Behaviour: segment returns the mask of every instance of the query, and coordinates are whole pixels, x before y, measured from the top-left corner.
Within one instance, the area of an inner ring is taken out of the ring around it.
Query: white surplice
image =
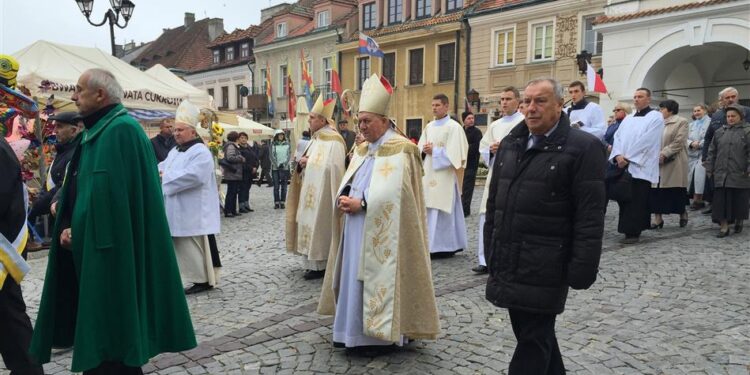
[[[466,227],[458,178],[454,170],[465,167],[468,150],[468,146],[463,129],[448,116],[430,122],[425,129],[418,145],[421,151],[426,142],[433,142],[432,155],[426,155],[424,162],[425,175],[423,179],[424,185],[427,216],[428,242],[430,253],[449,252],[454,252],[465,249],[467,245]],[[435,188],[444,189],[446,184],[454,185],[452,189],[448,188],[446,193],[437,198]],[[458,129],[451,134],[447,128],[452,126]],[[446,134],[450,134],[448,139],[440,139]],[[450,169],[450,174],[438,173]]]
[[[392,345],[392,342],[378,339],[364,335],[363,324],[363,282],[358,279],[362,242],[365,231],[365,211],[360,211],[354,214],[345,214],[341,251],[339,252],[340,276],[338,280],[334,280],[333,288],[339,290],[333,327],[333,342],[342,343],[347,347],[352,347],[370,345]],[[366,199],[373,171],[374,157],[368,157],[359,168],[353,178],[348,196],[357,199]],[[378,148],[396,133],[390,129],[377,141],[368,145],[369,154],[374,155]]]
[[[485,181],[485,186],[480,203],[480,212],[478,232],[478,238],[477,255],[479,264],[486,267],[486,262],[484,254],[484,242],[483,229],[486,217],[486,205],[489,195],[489,188],[494,160],[494,155],[490,155],[490,147],[493,143],[501,141],[517,125],[524,120],[524,116],[520,112],[516,112],[511,115],[507,115],[500,118],[491,123],[480,142],[479,152],[488,168],[488,174]]]
[[[603,141],[607,126],[605,119],[604,112],[598,104],[590,102],[582,109],[577,109],[569,112],[570,123],[572,124],[579,121],[583,124],[580,129],[593,135]],[[568,113],[569,106],[565,108],[565,113]]]
[[[652,110],[644,116],[629,115],[623,120],[615,134],[615,139],[609,160],[613,163],[616,156],[621,155],[629,161],[628,170],[633,178],[645,180],[655,185],[659,180],[659,157],[661,149],[661,142],[664,126],[664,122],[661,112]]]

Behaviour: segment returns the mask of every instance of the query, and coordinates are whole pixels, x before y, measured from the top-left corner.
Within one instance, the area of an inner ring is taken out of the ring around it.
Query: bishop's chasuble
[[[421,183],[422,169],[419,149],[407,139],[390,130],[379,140],[371,144],[366,142],[356,147],[353,158],[338,190],[338,194],[366,200],[367,210],[346,215],[340,237],[341,245],[330,253],[318,310],[321,314],[334,315],[334,342],[343,343],[347,346],[402,344],[405,338],[418,339],[436,339],[440,329],[427,246],[425,209]]]
[[[463,127],[449,117],[449,115],[428,123],[420,137],[419,148],[421,152],[427,142],[431,142],[433,146],[432,155],[426,155],[424,159],[424,173],[423,182],[427,211],[428,241],[430,253],[447,252],[454,252],[462,250],[467,246],[465,222],[460,194],[463,177],[463,172],[466,165],[468,150],[468,144]]]
[[[489,194],[489,188],[492,175],[494,156],[490,154],[490,146],[494,143],[499,142],[509,134],[511,130],[523,120],[524,116],[520,112],[516,112],[508,116],[504,116],[490,124],[487,130],[484,134],[479,147],[480,154],[488,168],[488,173],[485,182],[485,186],[480,203],[480,214],[478,230],[479,231],[477,252],[478,260],[480,265],[486,266],[484,251],[483,230],[486,217],[486,206]]]
[[[335,208],[335,204],[337,189],[345,170],[346,145],[343,139],[338,132],[329,126],[325,126],[314,133],[303,155],[307,155],[308,161],[304,169],[293,171],[291,183],[287,197],[286,228],[286,239],[287,251],[304,256],[310,269],[323,270],[332,248],[337,248],[342,216],[339,210]]]

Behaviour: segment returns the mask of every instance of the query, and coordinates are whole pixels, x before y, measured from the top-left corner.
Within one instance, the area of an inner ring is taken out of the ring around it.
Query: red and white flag
[[[587,62],[587,85],[589,90],[600,93],[607,94],[607,89],[603,81],[599,75],[595,71],[591,64]]]

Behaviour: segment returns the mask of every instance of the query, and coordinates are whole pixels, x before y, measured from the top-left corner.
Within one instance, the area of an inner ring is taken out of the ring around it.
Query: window
[[[243,43],[241,44],[240,53],[240,57],[243,58],[249,57],[250,49],[249,43]]]
[[[317,14],[317,28],[321,28],[326,27],[330,24],[330,12],[327,10],[323,11],[322,11]]]
[[[454,43],[440,45],[438,48],[439,57],[438,58],[439,69],[438,74],[438,82],[450,81],[454,80],[455,54],[455,43]]]
[[[385,53],[382,62],[382,70],[381,74],[390,82],[392,86],[396,86],[395,74],[396,70],[395,65],[395,52],[391,52],[389,53]]]
[[[282,90],[279,94],[277,91],[277,95],[286,96],[287,94],[287,67],[286,65],[282,65],[279,69],[279,79],[280,77],[279,85],[278,87]]]
[[[268,74],[266,69],[261,69],[260,72],[260,78],[261,90],[261,94],[266,95],[267,85],[267,74]]]
[[[229,93],[228,88],[229,87],[225,86],[221,88],[222,94],[222,108],[226,108],[225,109],[229,107]]]
[[[582,50],[585,50],[594,55],[598,55],[602,53],[603,38],[601,33],[593,30],[593,22],[599,15],[591,15],[583,18],[583,41]]]
[[[207,91],[208,95],[212,97],[214,100],[215,98],[214,93],[214,89],[212,88],[211,88],[207,89]]]
[[[361,90],[365,81],[369,76],[370,70],[370,61],[369,57],[363,57],[357,59],[358,67],[358,89]]]
[[[415,49],[413,50],[409,50],[409,85],[417,85],[423,83],[423,61],[424,49]]]
[[[241,94],[241,90],[243,86],[243,85],[239,84],[241,85],[236,85],[236,108],[239,109],[243,108],[243,98]]]
[[[514,63],[514,32],[514,29],[495,31],[495,39],[496,55],[494,65],[510,65]]]
[[[220,52],[218,49],[214,49],[216,50],[213,50],[213,63],[216,64],[220,63]]]
[[[234,47],[227,47],[226,50],[226,60],[229,61],[234,60]]]
[[[462,8],[463,8],[463,0],[447,0],[447,12],[450,12],[458,10]]]
[[[286,36],[287,34],[287,26],[285,22],[283,22],[276,25],[276,37],[278,38],[282,38]]]
[[[543,60],[552,59],[553,45],[553,24],[549,23],[537,25],[533,25],[533,60]]]
[[[422,128],[422,119],[406,119],[406,133],[410,139],[414,139],[419,140],[421,136]]]
[[[376,24],[377,20],[376,5],[373,1],[373,3],[363,4],[363,21],[362,23],[365,30],[369,29],[373,29],[377,26]]]
[[[388,0],[388,24],[398,23],[402,22],[403,6],[403,0]]]
[[[326,57],[322,59],[322,65],[323,75],[325,78],[325,85],[328,85],[330,88],[332,77],[332,72],[333,68],[332,63],[332,58],[330,57]]]
[[[432,0],[416,0],[416,18],[424,18],[432,16],[431,5]]]

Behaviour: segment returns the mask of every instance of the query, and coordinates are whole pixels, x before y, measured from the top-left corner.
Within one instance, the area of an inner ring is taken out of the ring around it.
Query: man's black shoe
[[[309,280],[318,279],[324,277],[325,273],[325,270],[316,271],[310,270],[308,270],[303,276],[304,280]]]
[[[212,289],[213,289],[213,286],[212,286],[207,283],[195,283],[189,288],[185,289],[185,294],[188,295],[198,293]]]
[[[231,218],[236,216],[235,214],[231,213],[226,213],[224,216],[228,218]]]
[[[280,202],[280,207],[281,209],[285,209],[285,204],[283,201],[281,204]]]
[[[238,211],[241,213],[246,213],[250,212],[249,210],[243,207],[244,208],[242,208]]]
[[[450,258],[454,257],[456,252],[440,252],[436,253],[431,253],[430,256],[431,259],[441,259]]]
[[[473,268],[472,267],[472,271],[478,274],[484,274],[488,273],[488,269],[487,266],[481,265],[479,265]]]

